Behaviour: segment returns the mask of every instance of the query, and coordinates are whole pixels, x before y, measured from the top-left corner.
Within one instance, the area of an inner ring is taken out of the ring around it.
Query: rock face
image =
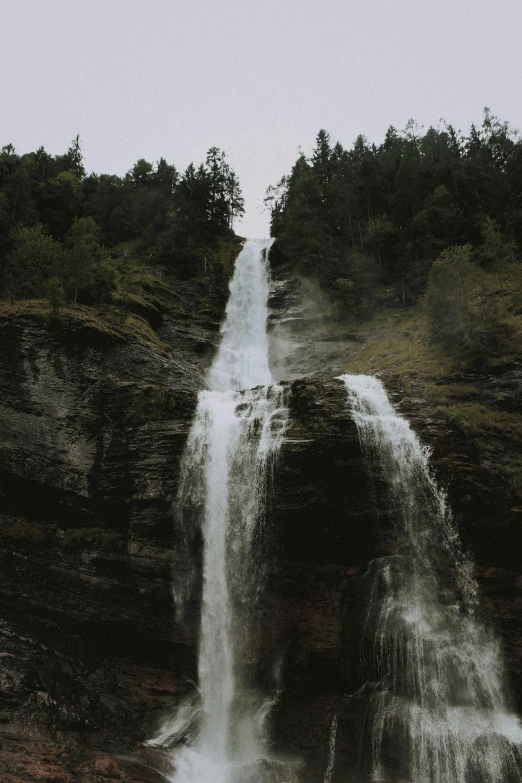
[[[198,551],[188,560],[180,544],[173,511],[179,462],[205,372],[217,340],[217,324],[191,324],[177,314],[178,303],[164,293],[153,301],[157,342],[118,333],[85,313],[70,314],[58,324],[31,311],[0,320],[0,764],[6,781],[160,781],[162,758],[141,744],[154,733],[162,716],[188,691],[195,676],[199,614],[197,595],[189,602],[182,623],[176,621],[170,585],[172,570],[188,571],[198,565]],[[370,560],[393,550],[395,544],[386,508],[373,504],[355,427],[346,408],[342,382],[319,375],[289,381],[290,422],[270,497],[269,567],[263,604],[259,669],[268,685],[283,690],[273,714],[273,736],[278,749],[303,759],[302,783],[319,783],[325,775],[331,718],[338,715],[337,752],[333,781],[346,781],[357,763],[356,724],[363,718],[353,695],[360,690],[361,584]],[[522,570],[518,559],[520,508],[490,481],[460,438],[435,416],[418,392],[406,392],[392,375],[384,380],[393,398],[433,450],[433,464],[448,490],[464,541],[476,554],[484,607],[503,637],[515,697],[522,708]],[[505,405],[517,405],[517,384],[505,378],[497,387]]]
[[[280,649],[283,661],[282,696],[275,713],[275,735],[283,750],[291,749],[306,762],[302,780],[322,781],[327,765],[329,731],[337,715],[337,755],[332,781],[359,781],[356,772],[360,755],[369,752],[357,744],[368,703],[368,669],[363,667],[367,590],[365,576],[373,559],[396,552],[397,543],[391,514],[386,506],[386,488],[371,487],[363,463],[356,430],[347,410],[343,383],[334,379],[318,377],[293,381],[291,385],[291,423],[283,450],[274,490],[275,561],[269,585],[270,602],[266,624],[267,650]],[[492,487],[487,471],[479,465],[464,440],[433,415],[433,409],[420,397],[406,396],[396,377],[384,379],[393,400],[432,450],[432,464],[440,482],[446,487],[465,550],[474,555],[485,622],[493,625],[502,639],[514,709],[522,712],[522,595],[521,564],[516,551],[522,511],[501,487]]]
[[[180,458],[208,360],[217,336],[217,325],[180,326],[166,302],[158,335],[170,341],[156,344],[119,334],[83,312],[62,318],[59,324],[31,312],[0,320],[0,630],[0,724],[3,737],[55,743],[59,767],[88,774],[89,766],[85,753],[72,761],[60,748],[99,747],[126,754],[155,729],[158,712],[170,705],[193,667],[197,613],[180,628],[175,628],[170,586],[172,569],[177,567],[172,512]],[[13,780],[33,779],[22,762],[13,764]],[[41,752],[21,749],[21,758]]]

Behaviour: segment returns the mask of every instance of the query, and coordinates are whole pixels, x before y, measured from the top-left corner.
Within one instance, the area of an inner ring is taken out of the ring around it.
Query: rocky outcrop
[[[206,367],[217,336],[217,324],[179,322],[178,300],[162,291],[155,302],[157,334],[120,330],[107,320],[80,309],[55,319],[29,309],[0,319],[0,677],[0,727],[6,759],[2,769],[13,770],[10,780],[41,779],[98,779],[97,766],[111,765],[85,750],[97,747],[121,755],[132,751],[155,730],[158,714],[172,704],[193,669],[197,611],[180,628],[175,626],[170,584],[172,569],[186,564],[177,562],[172,503],[176,493],[178,465]],[[50,764],[63,772],[42,772],[33,758],[30,741],[44,743]],[[133,770],[112,775],[119,779],[150,779]]]
[[[372,559],[396,552],[397,542],[386,500],[386,492],[370,486],[361,455],[356,431],[346,407],[345,389],[340,381],[320,377],[294,381],[291,385],[291,422],[283,448],[274,490],[274,512],[277,555],[269,584],[269,606],[266,625],[267,660],[282,660],[282,696],[275,713],[275,737],[287,753],[290,748],[306,762],[302,780],[321,781],[327,764],[328,740],[332,719],[337,714],[337,759],[333,781],[359,780],[354,774],[362,748],[357,743],[368,705],[368,659],[364,668],[364,626],[367,610],[365,577]],[[464,548],[474,556],[485,621],[494,626],[502,638],[514,707],[522,712],[522,682],[520,676],[522,660],[522,569],[515,545],[520,532],[520,509],[504,488],[492,486],[491,475],[476,457],[467,440],[449,427],[414,389],[404,390],[396,376],[390,375],[384,380],[398,408],[408,417],[424,442],[432,447],[432,464],[439,481],[446,487]]]

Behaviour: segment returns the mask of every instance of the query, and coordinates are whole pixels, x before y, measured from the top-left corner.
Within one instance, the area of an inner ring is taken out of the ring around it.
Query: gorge
[[[270,301],[265,244],[248,242],[238,258],[221,339],[207,325],[186,326],[173,306],[181,294],[157,287],[148,294],[165,348],[116,334],[82,315],[68,316],[59,328],[36,312],[8,313],[2,319],[0,422],[2,615],[1,756],[7,780],[80,780],[279,781],[407,781],[429,783],[511,781],[519,779],[521,636],[517,610],[521,604],[521,576],[509,552],[516,537],[516,508],[509,519],[461,444],[418,395],[405,393],[392,373],[383,379],[393,402],[399,402],[433,452],[433,467],[446,480],[456,522],[450,523],[445,500],[426,466],[426,455],[405,419],[395,414],[380,383],[364,376],[335,378],[314,354],[309,374],[278,365],[275,385],[269,365],[270,335],[293,328],[286,270],[276,270]],[[506,701],[501,654],[487,628],[498,624],[515,704]],[[458,526],[466,549],[478,551],[479,593],[472,586],[471,565],[454,540]],[[483,531],[469,522],[481,505],[496,544],[488,556]],[[267,299],[272,312],[267,336]]]

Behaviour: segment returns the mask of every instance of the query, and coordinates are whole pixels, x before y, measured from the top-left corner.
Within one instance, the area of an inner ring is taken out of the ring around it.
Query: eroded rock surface
[[[18,315],[0,321],[0,765],[7,783],[32,780],[81,781],[153,781],[161,779],[163,759],[141,744],[154,733],[162,716],[194,685],[199,617],[197,580],[181,624],[176,621],[171,590],[172,569],[189,574],[199,567],[198,541],[189,556],[180,543],[172,511],[177,485],[179,462],[205,372],[218,337],[216,324],[190,326],[164,294],[153,306],[161,345],[116,334],[92,320],[70,317],[59,325],[35,315]],[[320,372],[322,358],[316,353],[311,377],[288,383],[291,420],[278,465],[270,501],[267,587],[263,598],[259,668],[266,687],[282,691],[273,714],[273,733],[278,749],[304,759],[302,783],[323,781],[332,717],[338,714],[337,753],[333,782],[347,780],[357,761],[356,727],[362,716],[360,655],[363,615],[364,576],[372,559],[397,547],[385,504],[375,502],[361,458],[356,430],[347,410],[343,383]],[[492,486],[487,469],[424,399],[422,389],[405,390],[392,374],[383,379],[395,403],[433,450],[433,465],[447,489],[465,545],[475,553],[484,609],[503,637],[514,695],[522,707],[522,569],[520,565],[520,503],[501,486]],[[505,409],[516,409],[521,400],[516,376],[487,381]],[[294,353],[293,376],[305,371],[308,360]]]

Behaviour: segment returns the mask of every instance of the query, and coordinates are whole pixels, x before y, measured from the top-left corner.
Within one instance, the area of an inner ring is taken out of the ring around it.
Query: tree
[[[154,179],[153,176],[153,165],[144,159],[142,158],[137,161],[134,165],[128,176],[135,187],[139,188],[143,188],[153,184]]]
[[[74,172],[67,170],[61,172],[56,176],[43,183],[41,187],[41,195],[40,218],[55,239],[62,241],[69,230],[75,217],[80,216],[83,205],[83,200],[82,184]]]
[[[208,207],[209,211],[209,220],[214,231],[219,232],[225,229],[231,230],[235,217],[244,213],[244,204],[238,179],[226,160],[226,153],[218,148],[214,147],[208,150],[205,167],[208,175],[209,197]]]
[[[7,256],[1,279],[4,295],[19,298],[41,297],[46,295],[47,281],[53,276],[59,276],[62,270],[63,262],[63,253],[61,245],[48,235],[40,223],[32,227],[17,226],[11,233],[11,249]]]
[[[65,161],[67,166],[67,170],[72,172],[80,181],[85,177],[86,171],[83,162],[83,155],[80,146],[80,137],[78,133],[77,135],[73,140],[65,155]]]
[[[508,318],[504,307],[491,289],[488,277],[476,264],[473,250],[470,245],[447,248],[435,262],[430,271],[426,300],[432,338],[441,343],[448,352],[459,355],[474,366],[482,366],[503,353],[513,337],[513,327]]]
[[[109,274],[109,261],[100,243],[100,229],[91,217],[82,217],[74,220],[64,242],[67,253],[66,280],[66,289],[71,299],[76,303],[79,298],[86,301],[93,300],[97,303],[107,298],[117,280]]]
[[[164,191],[166,195],[172,194],[178,181],[179,176],[175,166],[168,164],[166,160],[162,157],[158,162],[152,177],[152,183],[155,188],[159,188]]]
[[[508,265],[515,262],[516,246],[516,242],[506,237],[500,230],[497,223],[491,217],[486,217],[482,226],[481,232],[483,240],[483,244],[480,250],[480,257],[485,267],[499,272]]]
[[[267,192],[266,202],[272,212],[271,230],[277,240],[273,252],[293,263],[299,270],[315,276],[337,297],[339,290],[338,280],[350,279],[346,269],[346,254],[355,250],[364,255],[373,255],[382,266],[387,282],[398,289],[399,298],[412,303],[425,292],[430,266],[443,250],[454,245],[484,246],[481,257],[484,264],[501,253],[517,259],[522,245],[522,140],[510,127],[486,110],[481,128],[472,126],[467,138],[446,122],[425,132],[411,119],[402,133],[390,126],[381,146],[371,145],[361,133],[350,150],[344,150],[338,142],[333,148],[327,130],[320,129],[310,161],[300,154],[290,174]],[[483,228],[486,214],[494,221],[500,235],[494,235],[489,228],[488,242],[484,243]],[[493,246],[502,236],[502,249]]]
[[[228,227],[232,232],[235,218],[239,217],[244,214],[244,201],[241,190],[239,180],[233,170],[230,168],[226,182],[226,195],[228,207]]]
[[[332,153],[330,136],[326,130],[322,129],[318,132],[316,139],[316,145],[313,151],[311,161],[317,177],[321,190],[324,199],[327,200],[328,194],[328,189],[333,171],[332,162]]]
[[[53,313],[57,314],[60,309],[65,306],[65,294],[60,279],[55,276],[49,279],[46,288],[47,297]]]

